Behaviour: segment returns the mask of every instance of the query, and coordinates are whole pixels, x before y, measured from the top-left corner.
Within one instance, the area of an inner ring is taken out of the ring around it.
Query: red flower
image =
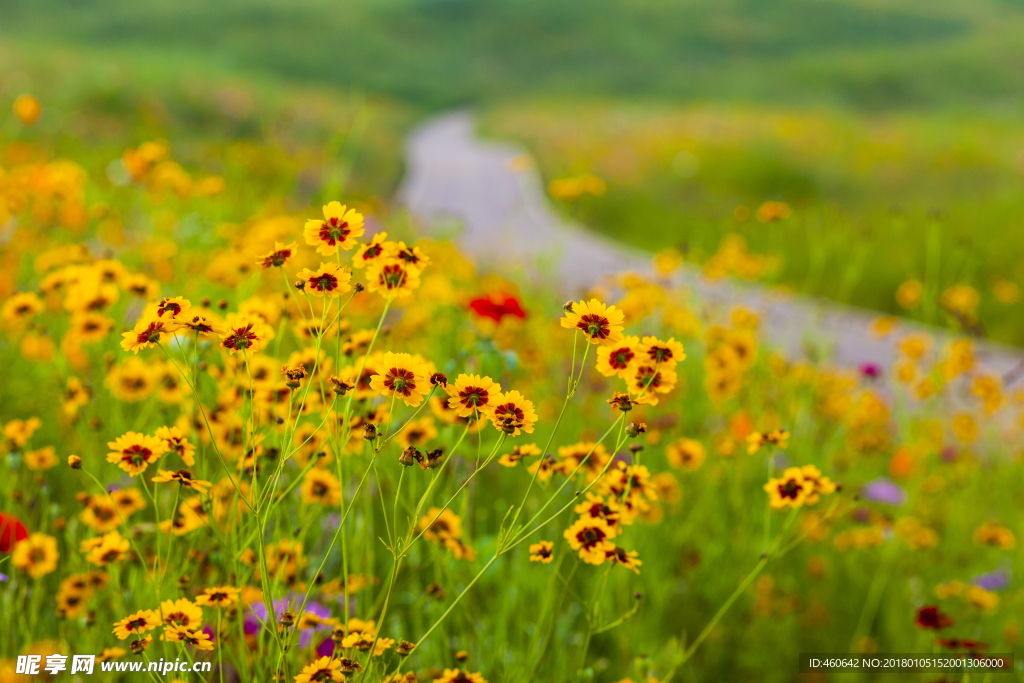
[[[0,552],[10,552],[16,543],[28,537],[28,531],[26,527],[19,518],[11,514],[5,513],[0,513]]]
[[[477,297],[469,301],[469,309],[478,316],[488,318],[498,322],[504,317],[508,315],[523,319],[527,316],[518,299],[507,293],[501,292],[499,293],[492,293]]]
[[[941,612],[937,606],[924,606],[918,610],[916,617],[916,622],[917,626],[923,629],[930,629],[939,630],[954,625],[953,620],[947,615]]]

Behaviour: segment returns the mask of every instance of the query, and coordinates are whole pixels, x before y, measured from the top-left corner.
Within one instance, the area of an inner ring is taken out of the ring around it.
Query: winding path
[[[515,145],[482,140],[477,136],[473,116],[461,110],[432,119],[414,131],[407,142],[406,159],[407,174],[399,190],[399,199],[431,234],[452,237],[478,265],[516,277],[547,279],[557,285],[563,299],[573,298],[609,276],[629,270],[654,277],[650,254],[623,246],[563,220],[550,209],[540,177],[531,164],[521,163],[528,153]],[[766,342],[793,357],[805,356],[811,350],[828,356],[840,367],[854,367],[870,362],[888,371],[896,357],[895,335],[880,340],[869,333],[869,325],[879,314],[802,295],[784,294],[766,287],[727,278],[707,279],[699,268],[687,265],[673,275],[674,284],[690,290],[695,307],[719,311],[740,303],[760,311]],[[976,353],[983,368],[1015,381],[1024,358],[1021,349],[980,341]],[[917,330],[933,335],[939,348],[955,337],[949,331],[902,320],[898,332]]]

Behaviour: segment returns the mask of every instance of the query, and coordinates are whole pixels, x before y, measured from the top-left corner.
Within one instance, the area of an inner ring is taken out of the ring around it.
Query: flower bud
[[[82,465],[82,460],[79,456],[75,455],[70,455],[68,458],[68,464],[71,469],[81,469]]]

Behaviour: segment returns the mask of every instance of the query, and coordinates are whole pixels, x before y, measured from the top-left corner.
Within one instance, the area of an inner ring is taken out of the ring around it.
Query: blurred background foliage
[[[217,141],[256,141],[285,155],[307,150],[290,185],[295,207],[325,198],[338,188],[384,209],[402,175],[402,138],[415,123],[452,107],[471,106],[481,113],[483,133],[521,141],[534,157],[546,182],[591,173],[607,184],[600,194],[557,199],[566,215],[615,238],[649,249],[677,248],[688,260],[705,265],[732,235],[741,235],[751,251],[773,255],[779,266],[755,276],[772,285],[959,328],[965,320],[940,306],[941,294],[957,284],[971,287],[979,296],[970,332],[1024,345],[1019,285],[1024,284],[1024,4],[1017,0],[941,0],[615,1],[357,0],[340,5],[322,0],[219,2],[4,0],[0,25],[5,97],[31,90],[46,95],[48,108],[41,129],[65,133],[63,144],[104,136],[114,148],[160,135],[170,138],[176,156],[217,173]],[[895,292],[906,281],[923,282],[923,297],[911,307],[898,305]],[[793,210],[778,220],[758,221],[757,207],[778,200]],[[84,128],[68,128],[60,112],[86,112]]]

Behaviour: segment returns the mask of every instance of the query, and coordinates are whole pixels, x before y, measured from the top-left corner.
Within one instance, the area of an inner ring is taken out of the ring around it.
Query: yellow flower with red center
[[[136,354],[141,350],[157,345],[163,335],[170,334],[181,326],[169,320],[165,321],[144,316],[137,321],[133,330],[122,333],[121,347],[126,351],[131,351]]]
[[[221,347],[227,349],[230,353],[243,352],[249,355],[259,351],[264,341],[268,338],[268,334],[262,322],[254,318],[249,318],[240,315],[228,316],[221,337]]]
[[[562,328],[577,329],[583,332],[592,343],[606,346],[616,344],[623,338],[622,332],[623,328],[624,314],[614,306],[607,306],[596,299],[592,299],[588,302],[584,301],[568,304],[565,316],[560,320]]]
[[[374,261],[367,266],[366,271],[367,289],[372,292],[377,292],[386,297],[403,297],[412,293],[420,284],[420,270],[394,258],[382,258]]]
[[[341,661],[339,658],[324,656],[306,665],[295,678],[295,683],[315,683],[338,682],[346,680],[340,671]]]
[[[154,462],[167,450],[163,441],[155,437],[130,431],[111,442],[108,442],[108,446],[111,450],[107,456],[107,461],[116,464],[133,477],[143,473],[150,463]]]
[[[802,475],[809,485],[810,489],[804,504],[813,505],[819,501],[821,495],[828,495],[834,493],[837,489],[837,485],[831,481],[829,477],[823,476],[819,469],[812,465],[806,465],[800,468]]]
[[[496,428],[512,436],[518,436],[521,432],[533,433],[537,418],[533,402],[529,401],[519,391],[512,390],[497,394],[494,399],[494,407],[489,417]]]
[[[459,669],[445,669],[440,678],[435,678],[432,683],[487,683],[480,673],[473,673]]]
[[[59,552],[57,548],[57,539],[52,536],[36,532],[14,544],[11,560],[14,567],[34,578],[39,578],[52,572],[56,569]]]
[[[297,246],[297,242],[292,242],[286,245],[280,242],[275,242],[274,249],[266,255],[260,258],[256,263],[263,269],[268,269],[274,267],[282,267],[287,264],[291,257],[295,254]]]
[[[303,232],[307,244],[316,247],[317,252],[327,256],[337,253],[338,249],[349,250],[355,246],[357,237],[363,236],[364,230],[363,224],[364,220],[363,215],[337,201],[333,201],[323,207],[324,220],[308,220],[305,224]]]
[[[350,283],[353,274],[350,270],[332,262],[322,263],[317,271],[304,269],[298,273],[298,278],[305,283],[305,291],[315,296],[333,298],[337,297],[342,293],[352,290]]]
[[[164,426],[157,429],[155,433],[156,438],[162,440],[167,451],[171,451],[175,453],[182,459],[186,466],[190,467],[194,466],[195,462],[194,456],[195,448],[185,437],[180,428],[176,426]]]
[[[454,383],[450,382],[444,387],[449,396],[448,406],[460,417],[469,417],[477,413],[484,416],[490,416],[501,394],[501,387],[488,376],[460,374]]]
[[[165,627],[163,637],[168,642],[179,642],[194,646],[197,650],[210,651],[214,650],[214,646],[211,639],[210,635],[203,631],[195,629],[188,628],[184,626],[173,625]]]
[[[212,484],[209,481],[194,479],[190,471],[183,469],[173,471],[160,469],[157,476],[153,477],[152,481],[161,483],[166,482],[177,481],[182,487],[194,490],[200,494],[206,493]]]
[[[634,368],[630,382],[630,390],[637,394],[633,402],[651,405],[657,405],[659,398],[654,394],[664,394],[669,392],[675,387],[678,377],[675,371],[668,367],[660,367],[655,364],[643,364]]]
[[[802,507],[815,489],[814,483],[805,479],[802,469],[798,467],[790,467],[785,470],[780,478],[770,478],[763,488],[769,495],[769,503],[771,507],[777,509]]]
[[[405,264],[409,269],[413,269],[417,272],[422,272],[427,265],[429,264],[430,260],[422,250],[415,246],[408,246],[400,240],[394,248],[394,258],[399,261]]]
[[[160,610],[161,622],[166,625],[182,626],[189,629],[196,629],[201,628],[203,620],[203,613],[202,608],[186,598],[180,598],[176,600],[166,600],[161,603]]]
[[[553,550],[554,544],[550,541],[540,541],[540,542],[529,546],[530,562],[538,562],[548,564],[552,562],[553,558]]]
[[[623,379],[628,379],[631,371],[638,361],[638,350],[640,346],[640,337],[628,335],[622,338],[619,342],[610,345],[600,346],[597,350],[596,370],[606,377],[618,376]]]
[[[505,467],[516,467],[519,461],[526,457],[539,455],[543,452],[534,444],[523,444],[516,445],[510,453],[506,453],[499,457],[498,463]]]
[[[682,344],[671,338],[666,341],[661,341],[651,335],[643,338],[642,342],[637,349],[637,353],[643,363],[671,368],[686,358]]]
[[[606,561],[607,553],[615,549],[615,544],[610,541],[617,535],[615,529],[611,528],[603,518],[586,517],[578,520],[565,531],[563,535],[573,549],[578,551],[580,557],[585,563],[599,565]]]
[[[122,641],[133,635],[140,635],[154,629],[160,625],[160,621],[159,614],[153,610],[141,610],[115,623],[112,633]]]
[[[386,242],[387,232],[379,232],[374,234],[370,242],[365,244],[358,249],[354,255],[352,261],[353,268],[363,268],[379,260],[391,258],[395,255],[396,247],[395,242]]]
[[[96,566],[104,566],[116,563],[126,558],[130,548],[130,541],[122,536],[118,531],[114,530],[107,533],[100,537],[85,540],[80,545],[80,552],[85,553],[87,561]]]
[[[620,547],[616,546],[610,551],[606,553],[607,560],[613,563],[623,566],[637,574],[640,573],[639,568],[643,563],[638,558],[638,551],[627,551]]]
[[[370,389],[386,397],[399,399],[409,406],[414,408],[423,402],[425,393],[430,393],[429,369],[422,361],[410,354],[387,352],[372,364],[376,373],[370,380]]]
[[[229,606],[238,602],[240,590],[229,586],[205,588],[203,593],[196,597],[195,604],[202,606],[223,607]]]

